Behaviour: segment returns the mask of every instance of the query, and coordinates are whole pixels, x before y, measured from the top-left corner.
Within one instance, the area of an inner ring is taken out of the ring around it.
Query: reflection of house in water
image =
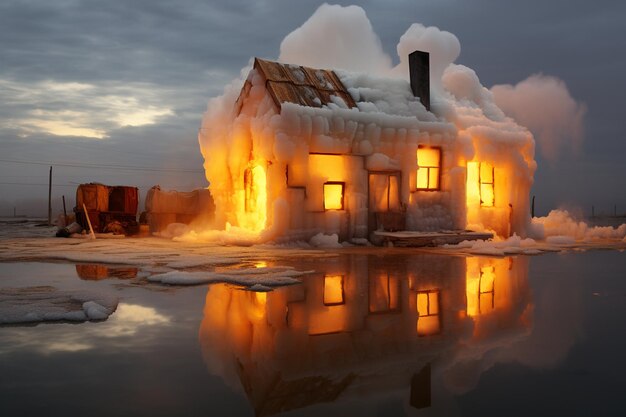
[[[84,280],[100,280],[109,278],[128,279],[136,278],[138,272],[138,268],[132,267],[116,267],[100,264],[76,264],[76,272],[79,277]]]
[[[322,402],[328,402],[350,394],[410,389],[409,404],[418,408],[430,406],[430,370],[453,360],[461,344],[488,343],[501,332],[524,333],[529,325],[527,313],[530,304],[526,258],[454,258],[423,254],[409,256],[346,256],[315,265],[316,274],[306,278],[302,284],[264,293],[245,291],[224,285],[211,286],[207,295],[204,318],[200,330],[200,340],[209,369],[223,377],[231,385],[242,386],[258,415],[269,415]]]

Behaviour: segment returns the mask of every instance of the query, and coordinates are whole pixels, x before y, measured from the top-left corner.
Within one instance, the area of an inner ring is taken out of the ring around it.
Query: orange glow
[[[348,160],[344,155],[309,154],[308,159],[308,178],[306,192],[308,209],[312,211],[331,210],[344,210],[344,200],[345,182],[349,177],[347,167]]]
[[[345,169],[344,157],[337,155],[313,154],[309,154],[309,172],[311,176],[318,177],[327,178],[327,181],[343,181],[345,178],[346,167]]]
[[[265,228],[267,219],[267,186],[265,169],[262,166],[257,164],[247,169],[244,175],[244,181],[245,197],[244,206],[245,212],[240,214],[239,219],[240,226],[251,231],[260,231]]]
[[[418,317],[417,326],[417,330],[418,336],[428,336],[440,333],[440,320],[438,315],[433,315],[431,316],[422,316]]]
[[[439,189],[439,183],[441,159],[441,148],[434,148],[420,147],[417,151],[417,162],[418,166],[417,173],[417,190],[435,190]]]
[[[467,258],[467,265],[466,293],[467,301],[467,315],[473,317],[492,312],[496,308],[495,299],[496,265],[507,267],[502,262],[506,260],[496,260],[482,261],[478,258]]]
[[[494,169],[493,165],[486,163],[480,163],[480,188],[481,206],[486,207],[493,207],[495,204],[494,181]]]
[[[341,275],[326,275],[324,279],[324,305],[336,305],[344,303],[343,276]]]
[[[109,278],[128,279],[136,278],[138,272],[138,268],[126,267],[109,267],[104,265],[92,264],[76,264],[76,272],[81,279],[88,280],[97,280]]]
[[[494,168],[492,164],[481,162],[467,162],[467,204],[470,209],[477,206],[484,207],[493,207],[495,204],[495,187]]]
[[[264,307],[267,301],[267,292],[254,292],[255,296],[255,301],[258,306],[262,306]]]
[[[344,185],[341,183],[325,183],[324,186],[324,210],[343,210],[343,199]]]
[[[439,333],[440,331],[439,302],[439,291],[426,291],[424,292],[418,292],[417,297],[417,311],[418,315],[417,326],[417,332],[419,336],[427,336]]]
[[[480,179],[479,172],[479,162],[467,162],[467,169],[466,192],[467,204],[469,209],[480,206],[480,190],[479,183]]]

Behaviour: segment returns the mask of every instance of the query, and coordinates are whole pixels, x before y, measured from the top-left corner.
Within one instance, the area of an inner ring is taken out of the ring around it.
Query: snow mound
[[[503,256],[520,254],[529,255],[534,255],[542,253],[535,240],[528,238],[524,239],[514,234],[513,236],[503,240],[487,240],[463,241],[455,245],[443,245],[443,249],[458,250],[476,255],[495,256]]]
[[[116,310],[118,302],[117,297],[82,291],[62,291],[50,286],[38,286],[34,287],[12,288],[0,288],[0,324],[32,323],[58,321],[71,321],[80,322],[94,320],[105,320]]]
[[[309,242],[311,246],[321,248],[340,248],[344,247],[339,243],[338,235],[336,234],[326,235],[322,233],[319,233],[311,238]]]
[[[557,236],[549,236],[546,238],[546,242],[550,244],[561,245],[572,245],[576,243],[575,239],[573,237],[569,236],[555,235]]]
[[[146,279],[152,282],[158,282],[171,285],[194,285],[212,283],[227,283],[249,287],[253,287],[259,285],[265,287],[271,287],[295,284],[301,282],[296,278],[315,271],[297,271],[289,267],[266,267],[264,268],[255,268],[237,269],[220,272],[213,272],[199,271],[195,272],[177,271],[172,271],[165,273],[152,275]]]
[[[591,226],[583,221],[576,220],[572,214],[565,210],[552,210],[546,217],[536,217],[532,219],[532,223],[534,231],[538,238],[546,237],[546,241],[551,237],[569,237],[578,241],[586,241],[604,239],[615,239],[620,240],[626,238],[626,224],[622,224],[618,227],[602,226]]]

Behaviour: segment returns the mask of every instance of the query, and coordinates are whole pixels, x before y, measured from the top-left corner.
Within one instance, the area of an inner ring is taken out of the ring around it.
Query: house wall
[[[515,233],[525,237],[527,228],[530,223],[529,198],[533,175],[536,165],[533,158],[534,148],[528,146],[528,141],[520,140],[516,142],[499,142],[491,136],[477,136],[473,138],[474,154],[472,161],[480,163],[490,163],[494,168],[495,203],[493,207],[481,207],[479,200],[467,202],[467,218],[468,228],[492,230],[502,237],[507,237]]]
[[[286,234],[306,236],[311,236],[319,232],[339,234],[341,238],[368,237],[371,227],[368,223],[368,214],[374,211],[369,205],[369,189],[368,172],[400,172],[400,196],[401,210],[406,211],[406,229],[427,231],[445,229],[463,228],[465,224],[464,207],[464,186],[455,139],[454,129],[444,123],[420,126],[417,119],[382,117],[373,123],[371,117],[356,111],[306,108],[284,104],[276,135],[277,141],[288,141],[293,144],[293,157],[285,163],[289,183],[284,192],[295,218]],[[416,191],[417,151],[419,145],[440,147],[442,152],[441,179],[440,189],[436,191]],[[344,212],[330,211],[324,212],[323,201],[323,184],[327,181],[342,181],[346,182]],[[296,214],[303,207],[305,212]]]

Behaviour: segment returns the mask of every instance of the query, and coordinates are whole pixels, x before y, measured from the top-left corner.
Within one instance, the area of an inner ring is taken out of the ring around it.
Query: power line
[[[46,183],[27,183],[7,182],[0,182],[0,185],[20,185],[41,186],[48,186],[48,184]],[[53,184],[53,187],[76,187],[75,185],[67,184]]]
[[[124,165],[117,165],[111,164],[107,165],[103,164],[89,164],[67,163],[61,163],[37,161],[11,160],[12,159],[0,159],[0,162],[4,162],[20,164],[43,165],[50,166],[48,165],[81,168],[93,168],[119,170],[138,171],[161,172],[195,173],[204,173],[204,170],[178,169],[161,168],[151,167],[140,167]]]
[[[0,185],[11,185],[42,186],[48,186],[48,183],[29,183],[7,182],[0,182]],[[52,187],[71,187],[75,188],[83,183],[65,184],[54,184],[53,182]],[[158,184],[144,185],[133,185],[128,186],[134,186],[140,188],[148,188],[154,186]],[[188,185],[175,184],[173,185],[167,184],[168,187],[178,187],[185,188],[190,186]],[[204,188],[203,186],[199,188]]]

